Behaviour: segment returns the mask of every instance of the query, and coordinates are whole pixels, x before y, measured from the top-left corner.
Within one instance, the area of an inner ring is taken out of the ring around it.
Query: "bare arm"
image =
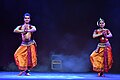
[[[22,26],[17,26],[14,30],[13,32],[18,33],[23,33],[24,31],[25,30],[20,30],[20,27]]]
[[[94,38],[98,37],[102,35],[102,33],[97,34],[96,31],[96,29],[93,34],[93,38]]]
[[[31,29],[25,30],[28,32],[35,32],[36,31],[36,27],[35,26],[31,26]]]
[[[112,37],[112,32],[111,34],[110,30],[108,30],[108,34],[105,36],[109,38],[110,37]]]

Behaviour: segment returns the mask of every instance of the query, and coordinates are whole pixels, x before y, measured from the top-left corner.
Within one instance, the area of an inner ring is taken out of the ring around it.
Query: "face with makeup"
[[[27,24],[29,24],[30,20],[30,16],[24,16],[24,22]]]
[[[99,21],[99,26],[100,28],[104,28],[105,24],[106,23],[102,20]]]

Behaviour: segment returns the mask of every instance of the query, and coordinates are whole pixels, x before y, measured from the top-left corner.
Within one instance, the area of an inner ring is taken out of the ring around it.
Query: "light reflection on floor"
[[[45,73],[31,72],[31,76],[27,76],[23,75],[22,76],[18,76],[16,75],[20,72],[0,72],[0,80],[2,79],[3,80],[3,79],[6,80],[29,80],[27,79],[32,80],[92,80],[90,79],[95,80],[120,80],[120,74],[105,74],[105,77],[98,77],[97,74],[93,73],[95,74],[91,73]]]

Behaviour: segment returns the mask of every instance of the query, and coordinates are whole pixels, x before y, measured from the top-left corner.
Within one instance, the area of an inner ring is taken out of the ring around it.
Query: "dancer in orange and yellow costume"
[[[103,74],[105,73],[103,72],[108,72],[108,71],[111,67],[113,62],[112,55],[112,49],[108,39],[113,36],[112,35],[112,34],[109,29],[104,28],[105,26],[105,21],[104,20],[100,18],[97,22],[97,26],[101,27],[99,28],[95,30],[94,29],[93,38],[97,38],[99,41],[98,45],[97,46],[96,50],[94,50],[90,56],[90,60],[92,64],[93,68],[94,71],[98,72],[98,76],[105,76]]]
[[[37,65],[37,61],[36,50],[36,43],[32,38],[33,31],[34,32],[36,31],[36,27],[30,24],[29,23],[31,19],[30,20],[30,15],[29,13],[25,13],[24,16],[24,24],[16,27],[14,30],[15,33],[21,33],[22,41],[21,45],[19,47],[16,51],[14,55],[15,60],[16,64],[17,65],[19,70],[20,70],[22,71],[18,74],[19,76],[23,74],[24,73],[26,74],[24,75],[30,76],[30,69],[31,69]]]

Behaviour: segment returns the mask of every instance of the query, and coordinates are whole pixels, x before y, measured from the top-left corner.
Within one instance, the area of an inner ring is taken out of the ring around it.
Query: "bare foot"
[[[22,71],[17,75],[20,76],[26,71]]]
[[[30,73],[27,73],[24,75],[29,76],[30,76]]]
[[[99,72],[98,75],[98,77],[104,77],[104,76],[103,72]]]
[[[100,77],[100,71],[98,74],[98,77]]]

